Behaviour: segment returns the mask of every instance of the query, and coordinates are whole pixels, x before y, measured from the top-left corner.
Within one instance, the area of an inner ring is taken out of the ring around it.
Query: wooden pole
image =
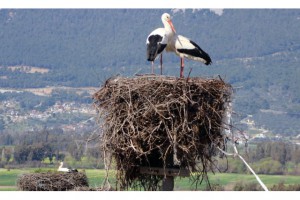
[[[173,191],[174,189],[174,176],[167,176],[163,179],[162,184],[162,191]]]
[[[162,191],[173,191],[174,187],[174,176],[170,176],[166,175],[166,171],[165,174],[164,178],[162,182]],[[174,165],[174,157],[173,153],[168,153],[170,154],[167,154],[166,158],[166,162],[167,166],[173,167]]]

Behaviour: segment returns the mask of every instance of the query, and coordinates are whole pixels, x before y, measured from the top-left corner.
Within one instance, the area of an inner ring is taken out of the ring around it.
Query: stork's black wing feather
[[[208,65],[212,63],[212,61],[209,55],[205,51],[201,49],[199,45],[198,45],[194,42],[191,40],[190,41],[198,50],[198,57],[200,57],[204,59],[205,61],[206,59],[206,63],[204,64]]]
[[[152,35],[148,37],[147,52],[147,60],[150,61],[154,61],[157,55],[162,52],[166,45],[163,48],[163,45],[159,43],[162,41],[163,37],[160,35]]]
[[[193,44],[195,48],[191,49],[187,49],[181,48],[183,49],[177,49],[178,52],[193,56],[193,57],[197,57],[201,58],[205,60],[205,64],[208,65],[212,63],[210,56],[203,50],[194,42],[190,40],[189,40],[191,44]]]

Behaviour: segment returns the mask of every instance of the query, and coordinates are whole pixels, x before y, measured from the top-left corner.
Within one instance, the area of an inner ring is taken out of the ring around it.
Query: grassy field
[[[218,184],[223,186],[227,190],[232,190],[233,186],[238,183],[257,183],[257,182],[254,176],[250,174],[239,174],[219,173],[214,174],[209,174],[209,177],[211,184]],[[12,169],[9,171],[5,169],[0,169],[0,191],[14,191],[18,190],[16,186],[17,180],[20,175],[26,173],[32,173],[37,171],[37,169]],[[286,176],[264,175],[258,175],[261,179],[266,185],[266,186],[270,188],[275,184],[282,182],[285,184],[300,184],[300,176]],[[99,187],[102,185],[105,175],[105,170],[90,169],[85,170],[87,175],[89,182],[90,187]],[[181,191],[187,191],[194,190],[191,184],[192,182],[187,178],[176,178],[175,183],[174,190]],[[112,171],[110,175],[110,181],[112,185],[115,183],[114,172]],[[197,190],[201,190],[206,187],[206,183],[204,182]],[[42,171],[46,171],[51,169],[42,169]]]

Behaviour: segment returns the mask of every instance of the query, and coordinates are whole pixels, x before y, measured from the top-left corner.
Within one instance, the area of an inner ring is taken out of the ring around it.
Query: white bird
[[[76,169],[67,168],[63,168],[63,162],[60,162],[60,165],[57,171],[66,172],[78,172],[78,170]]]
[[[210,56],[197,45],[196,43],[189,39],[181,35],[176,34],[172,39],[171,43],[167,46],[166,51],[171,51],[173,52],[180,57],[180,75],[181,79],[183,76],[184,62],[184,58],[193,59],[191,60],[199,61],[205,64],[206,65],[210,65],[212,62]]]
[[[161,73],[162,75],[162,53],[163,51],[166,47],[169,41],[169,39],[175,31],[171,20],[169,15],[167,15],[163,14],[161,18],[162,21],[164,25],[164,28],[158,28],[151,32],[148,36],[146,41],[147,47],[147,60],[152,62],[152,73],[154,73],[154,61],[158,55],[160,55],[160,59]]]
[[[212,62],[210,56],[197,45],[196,43],[189,39],[181,35],[177,35],[169,14],[168,13],[164,13],[161,18],[164,25],[164,30],[165,36],[163,37],[166,42],[167,40],[166,51],[169,52],[173,52],[180,57],[180,76],[182,79],[183,75],[184,63],[184,58],[192,59],[193,60],[202,62],[207,65],[211,64]]]

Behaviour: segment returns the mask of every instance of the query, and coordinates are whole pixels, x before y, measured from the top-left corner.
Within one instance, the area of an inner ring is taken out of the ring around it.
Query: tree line
[[[80,166],[85,165],[82,163],[90,163],[85,167],[103,167],[101,156],[102,153],[99,146],[99,139],[90,140],[92,137],[97,138],[97,135],[94,135],[88,132],[82,134],[78,133],[65,133],[61,130],[53,130],[51,131],[45,130],[40,131],[23,133],[4,133],[0,134],[0,149],[1,155],[0,166],[13,165],[17,166],[26,164],[29,165],[34,165],[43,163],[46,165],[52,165],[56,163],[60,160],[67,160],[73,163],[74,166]],[[248,148],[244,148],[240,147],[243,156],[252,167],[257,174],[276,174],[280,175],[285,174],[291,174],[300,175],[300,146],[286,141],[273,141],[271,142],[259,142],[250,144]],[[233,173],[249,173],[249,171],[241,160],[237,158],[228,157],[226,158],[218,159],[217,169],[221,171]],[[45,164],[44,160],[47,160],[47,164]]]
[[[290,142],[282,141],[274,141],[270,142],[261,142],[253,144],[248,148],[242,148],[243,156],[251,166],[256,173],[261,174],[267,174],[278,175],[289,174],[300,175],[300,146]],[[240,159],[236,158],[229,157],[226,159],[220,159],[218,168],[222,171],[225,170],[232,173],[250,173],[248,169]]]
[[[35,167],[43,165],[46,166],[51,166],[60,161],[67,161],[76,166],[84,165],[86,167],[101,167],[102,163],[100,159],[101,155],[99,144],[96,140],[90,140],[91,135],[88,132],[83,134],[73,133],[64,133],[63,131],[53,132],[42,130],[42,131],[22,133],[8,133],[0,134],[0,150],[1,154],[0,161],[0,167],[25,165]]]

